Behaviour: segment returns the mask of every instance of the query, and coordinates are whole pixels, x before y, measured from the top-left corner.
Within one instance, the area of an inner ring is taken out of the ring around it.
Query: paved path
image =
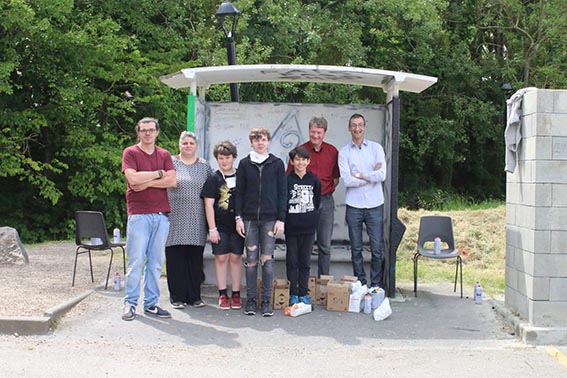
[[[222,311],[216,308],[211,292],[208,306],[201,309],[172,310],[174,318],[162,320],[140,315],[133,322],[121,321],[121,293],[98,291],[63,318],[55,332],[45,336],[0,336],[1,377],[61,377],[75,375],[83,377],[145,376],[270,377],[461,377],[567,377],[567,347],[527,346],[518,342],[487,300],[481,305],[475,305],[471,299],[460,299],[448,286],[430,286],[422,285],[417,299],[410,295],[409,287],[402,291],[404,299],[392,302],[393,315],[385,321],[375,322],[370,315],[329,312],[320,308],[313,313],[296,318],[287,318],[278,310],[273,318],[244,316],[240,311]],[[162,295],[162,302],[166,303],[166,295]]]

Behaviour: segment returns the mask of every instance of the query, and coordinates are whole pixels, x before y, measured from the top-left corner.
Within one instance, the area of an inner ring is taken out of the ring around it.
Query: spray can
[[[439,255],[441,251],[441,239],[438,237],[437,236],[434,240],[434,253],[435,255]]]
[[[113,231],[114,243],[120,243],[121,237],[120,233],[120,229],[119,228],[115,228]]]
[[[119,272],[117,272],[114,277],[114,290],[116,291],[120,291],[121,289],[121,277]]]
[[[479,282],[477,281],[475,285],[474,291],[474,295],[475,303],[478,304],[482,304],[483,289],[482,288]]]
[[[370,294],[366,294],[364,297],[364,313],[369,314],[372,312],[372,297]]]

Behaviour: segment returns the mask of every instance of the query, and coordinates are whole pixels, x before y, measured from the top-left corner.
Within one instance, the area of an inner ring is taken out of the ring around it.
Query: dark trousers
[[[305,296],[308,292],[308,282],[310,271],[310,262],[311,254],[315,238],[315,233],[310,233],[308,234],[286,235],[286,257],[287,277],[291,284],[290,295]]]
[[[383,225],[383,205],[373,208],[357,208],[346,205],[346,218],[351,246],[351,253],[353,269],[353,274],[358,277],[363,286],[367,284],[367,279],[364,267],[363,252],[363,223],[366,227],[366,230],[369,238],[371,250],[370,281],[372,287],[382,286],[384,258]]]
[[[201,285],[204,280],[203,259],[204,246],[180,245],[166,247],[166,264],[167,280],[170,297],[170,302],[179,302],[191,304],[201,299]]]
[[[274,261],[273,256],[275,245],[275,239],[273,235],[273,229],[276,221],[256,221],[246,220],[244,222],[246,233],[245,243],[246,251],[246,259],[244,263],[246,270],[247,300],[256,299],[257,295],[257,287],[258,263],[262,265],[262,285],[261,302],[269,301],[272,295],[273,271],[273,265]],[[261,255],[270,257],[262,264]]]
[[[318,278],[322,275],[330,275],[331,246],[334,223],[335,202],[332,194],[321,196],[320,215],[317,231],[318,261]]]

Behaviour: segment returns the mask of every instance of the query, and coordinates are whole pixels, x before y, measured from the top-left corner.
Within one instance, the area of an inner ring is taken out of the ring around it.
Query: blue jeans
[[[384,252],[383,231],[383,205],[374,208],[366,209],[356,208],[346,205],[346,218],[351,246],[351,253],[353,269],[353,273],[360,281],[363,285],[367,284],[366,274],[364,268],[363,253],[363,239],[362,235],[364,223],[366,230],[369,237],[371,250],[371,261],[370,270],[371,286],[381,286],[383,275]]]
[[[321,197],[320,216],[317,231],[318,261],[318,276],[330,274],[331,246],[332,235],[333,233],[334,221],[335,203],[332,194]]]
[[[262,264],[262,290],[261,301],[267,301],[271,300],[273,276],[273,254],[276,240],[273,234],[273,229],[276,221],[256,221],[244,220],[246,236],[245,240],[246,258],[244,263],[246,271],[247,299],[256,299],[257,293],[257,278],[258,264]],[[263,262],[260,258],[261,255],[270,257]]]
[[[169,230],[169,220],[167,216],[162,214],[137,214],[139,215],[129,215],[127,225],[127,239],[126,250],[128,258],[128,266],[125,284],[125,289],[126,295],[123,302],[133,306],[137,306],[140,293],[142,270],[144,274],[144,310],[157,304],[160,293],[159,284],[165,253],[165,245]]]

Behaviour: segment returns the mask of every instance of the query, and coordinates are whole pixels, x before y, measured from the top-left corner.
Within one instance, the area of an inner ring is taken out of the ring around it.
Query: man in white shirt
[[[346,189],[346,220],[349,231],[353,272],[364,285],[369,283],[371,288],[381,286],[383,275],[384,252],[383,231],[383,211],[384,197],[382,183],[386,177],[386,167],[385,154],[383,148],[380,144],[364,138],[366,126],[365,118],[359,114],[354,114],[350,117],[348,127],[352,137],[352,141],[340,149],[338,158],[340,174]],[[362,252],[363,248],[363,224],[365,225],[370,242],[371,256],[370,282],[368,282],[365,271]]]

